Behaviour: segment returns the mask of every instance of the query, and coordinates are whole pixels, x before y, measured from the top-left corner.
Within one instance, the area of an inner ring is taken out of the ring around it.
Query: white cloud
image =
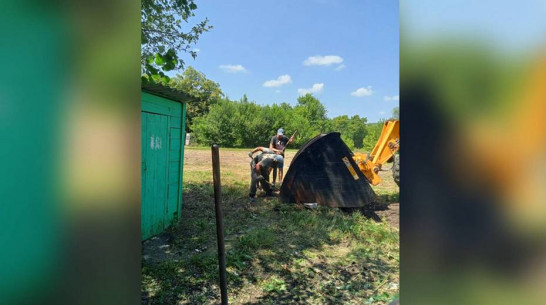
[[[337,71],[339,71],[345,68],[346,66],[344,64],[340,64],[339,66],[334,69]]]
[[[343,58],[339,56],[335,55],[331,55],[323,56],[318,55],[316,56],[312,56],[307,58],[303,63],[306,66],[316,65],[327,66],[334,64],[340,64],[343,62]]]
[[[298,89],[298,94],[300,95],[304,95],[308,93],[315,94],[320,94],[323,90],[324,84],[322,83],[316,83],[310,88],[306,89],[302,88]]]
[[[219,68],[228,73],[238,73],[240,72],[245,73],[248,71],[241,65],[220,65]]]
[[[277,79],[273,80],[269,80],[263,83],[263,86],[266,87],[278,87],[283,85],[288,84],[292,82],[291,78],[289,75],[285,74],[278,77]]]
[[[384,111],[379,112],[380,115],[384,115],[387,113]]]
[[[384,101],[399,101],[399,96],[397,95],[395,96],[384,96]]]
[[[368,88],[361,87],[363,88],[359,88],[355,91],[350,94],[353,96],[362,97],[367,96],[371,96],[373,93],[372,87],[370,86],[366,87]]]
[[[197,53],[201,51],[200,50],[199,48],[194,48],[192,51]]]
[[[282,92],[279,90],[274,91],[277,93],[278,93]]]

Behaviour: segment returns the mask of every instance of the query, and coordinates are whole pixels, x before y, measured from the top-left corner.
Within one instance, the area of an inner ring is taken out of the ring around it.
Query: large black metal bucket
[[[294,157],[286,174],[280,190],[280,197],[282,202],[293,203],[312,203],[332,207],[350,207],[354,208],[363,207],[375,202],[376,196],[369,183],[352,158],[352,152],[341,139],[339,132],[320,135],[312,139],[303,146]]]

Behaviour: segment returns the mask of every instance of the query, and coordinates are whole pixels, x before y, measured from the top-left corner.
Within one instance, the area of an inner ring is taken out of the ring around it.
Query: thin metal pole
[[[216,218],[218,249],[219,272],[220,278],[221,300],[222,305],[228,305],[227,289],[226,268],[224,237],[223,215],[221,208],[221,188],[220,173],[219,150],[219,146],[215,144],[211,146],[212,154],[213,175],[214,191],[214,195]]]

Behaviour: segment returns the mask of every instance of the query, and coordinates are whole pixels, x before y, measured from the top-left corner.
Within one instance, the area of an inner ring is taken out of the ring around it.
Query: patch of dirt
[[[248,154],[252,149],[224,149],[220,148],[220,159],[221,163],[235,165],[243,163],[243,164],[251,162]],[[211,150],[203,148],[199,148],[185,147],[184,156],[184,165],[193,165],[197,164],[201,165],[206,164],[211,162]],[[285,155],[285,167],[287,167],[291,161],[297,150],[287,149]]]
[[[151,238],[143,242],[142,247],[142,259],[150,263],[155,263],[164,261],[169,260],[174,260],[178,259],[179,255],[179,251],[173,248],[173,237],[169,231],[160,235]]]
[[[251,149],[224,149],[220,148],[220,164],[221,172],[225,173],[229,172],[235,175],[238,179],[244,179],[249,181],[250,169],[249,165],[251,160],[248,154]],[[211,149],[186,147],[184,153],[184,172],[201,171],[210,171],[212,174],[212,158]],[[296,154],[297,150],[287,149],[285,153],[284,172],[286,174],[294,155]]]
[[[376,214],[381,218],[385,218],[390,225],[399,230],[399,203],[390,203],[384,210],[376,211]]]

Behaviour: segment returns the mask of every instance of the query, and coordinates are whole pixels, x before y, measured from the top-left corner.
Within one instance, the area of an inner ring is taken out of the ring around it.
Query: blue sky
[[[398,0],[381,0],[349,1],[319,0],[299,1],[289,0],[267,1],[230,0],[226,1],[201,0],[196,2],[198,6],[194,22],[208,17],[214,29],[202,36],[194,48],[199,50],[196,60],[183,54],[187,64],[206,74],[208,78],[219,83],[224,93],[231,99],[240,99],[244,93],[251,100],[260,104],[287,103],[295,106],[298,95],[311,91],[326,107],[328,118],[346,114],[367,117],[369,122],[374,122],[381,118],[389,117],[394,107],[398,106],[399,84],[399,27]]]

